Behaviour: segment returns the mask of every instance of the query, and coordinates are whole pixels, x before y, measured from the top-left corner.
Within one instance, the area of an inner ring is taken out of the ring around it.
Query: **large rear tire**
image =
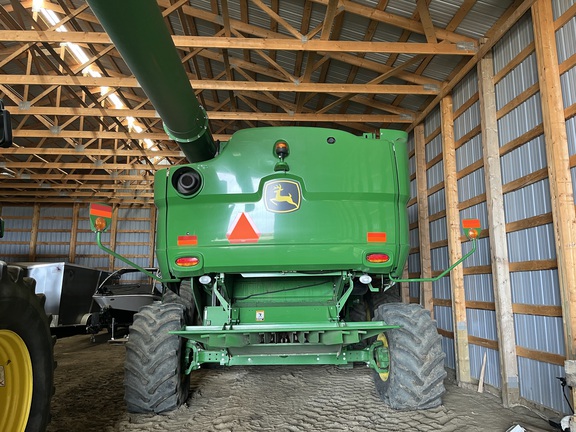
[[[382,400],[392,408],[399,410],[414,410],[434,408],[442,404],[442,396],[445,392],[444,381],[446,374],[444,367],[445,354],[442,350],[440,336],[437,332],[435,321],[431,319],[429,312],[418,305],[412,304],[393,303],[380,305],[375,312],[375,320],[384,321],[388,324],[402,326],[401,328],[389,330],[380,336],[381,341],[383,336],[389,347],[390,364],[388,377],[374,371],[374,377],[376,388]]]
[[[53,373],[55,364],[53,357],[53,339],[50,332],[49,322],[42,305],[43,296],[35,296],[35,280],[24,276],[24,272],[20,267],[7,265],[0,260],[0,368],[0,380],[3,384],[0,388],[0,431],[45,431],[50,419],[50,404],[53,391]]]
[[[184,373],[184,352],[185,340],[168,332],[182,329],[185,324],[183,306],[175,303],[153,303],[142,308],[134,317],[134,322],[130,329],[129,339],[126,345],[125,378],[125,399],[128,411],[136,413],[160,413],[176,409],[184,403],[188,396],[190,377]]]

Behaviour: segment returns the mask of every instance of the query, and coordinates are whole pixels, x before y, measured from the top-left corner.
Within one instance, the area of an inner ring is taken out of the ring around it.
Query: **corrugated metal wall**
[[[488,218],[485,194],[484,168],[482,166],[483,151],[482,146],[480,105],[478,91],[478,75],[474,69],[453,89],[454,134],[460,219],[480,219],[482,227],[488,227]],[[486,356],[486,362],[484,382],[496,388],[501,388],[499,353],[496,348],[498,341],[496,322],[496,316],[490,271],[490,252],[489,237],[478,239],[477,252],[464,262],[464,285],[466,304],[466,313],[469,342],[470,372],[472,378],[479,379],[484,356]],[[466,241],[462,246],[462,254],[467,253],[472,245]]]
[[[111,257],[97,247],[94,233],[90,229],[87,205],[62,207],[18,206],[4,206],[0,208],[0,214],[5,220],[5,237],[0,240],[0,259],[10,262],[36,261],[41,262],[68,262],[87,267],[107,270],[111,270]],[[115,250],[142,266],[147,267],[153,265],[153,235],[151,231],[152,223],[156,220],[152,217],[155,209],[145,208],[118,208],[115,224]],[[111,233],[103,233],[103,243],[109,246]],[[114,264],[114,269],[127,266],[117,260]]]
[[[5,259],[8,261],[17,262],[28,261],[30,257],[30,247],[32,231],[33,215],[34,211],[32,207],[2,206],[0,214],[5,221],[5,234],[4,238],[0,239],[0,259]]]
[[[511,275],[512,300],[515,305],[560,306],[557,271],[554,262],[556,257],[554,235],[551,218],[550,187],[547,177],[545,144],[542,130],[542,117],[540,93],[537,89],[538,69],[535,52],[531,53],[524,58],[519,57],[519,53],[531,44],[534,39],[531,15],[527,14],[493,49],[496,98],[504,193],[504,208],[507,227],[507,236]],[[565,355],[562,317],[522,313],[514,313],[514,322],[517,347],[521,348],[518,358],[520,395],[529,400],[554,409],[568,412],[568,408],[563,399],[556,376],[564,376],[561,357],[554,363],[544,361],[538,352],[556,354],[560,357]]]
[[[565,346],[548,175],[536,55],[532,44],[534,40],[532,20],[529,12],[493,47],[494,78],[503,188],[504,208],[517,353],[517,361],[520,396],[528,401],[559,411],[568,412],[557,377],[564,375]],[[482,142],[480,103],[477,71],[473,70],[452,90],[454,143],[456,151],[458,206],[461,219],[479,218],[483,227],[489,227]],[[464,265],[464,283],[471,378],[479,379],[483,360],[486,355],[486,367],[484,382],[496,388],[502,388],[497,321],[491,262],[489,237],[485,233],[478,241],[478,250]],[[440,110],[436,108],[424,120],[427,195],[416,200],[428,199],[432,275],[448,266],[447,230],[443,176],[442,140]],[[576,181],[576,60],[576,18],[562,16],[575,2],[555,0],[553,4],[555,19],[561,21],[557,28],[558,49],[572,176]],[[444,278],[433,284],[434,313],[447,357],[446,364],[454,368],[459,360],[454,358],[454,330],[450,278]],[[419,253],[412,253],[409,264],[410,274],[416,276],[421,273]],[[411,209],[411,226],[417,226],[418,218],[417,211]],[[412,283],[410,297],[417,297],[418,284]],[[411,234],[412,248],[418,247],[418,234]],[[470,242],[462,242],[462,254],[470,250]]]

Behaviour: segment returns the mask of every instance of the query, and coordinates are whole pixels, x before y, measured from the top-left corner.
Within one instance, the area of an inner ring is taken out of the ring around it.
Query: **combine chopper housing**
[[[226,366],[242,365],[365,364],[373,369],[378,392],[391,407],[402,409],[428,408],[440,405],[445,374],[440,339],[429,313],[417,305],[380,304],[384,292],[398,281],[409,253],[407,203],[409,196],[407,133],[391,129],[358,137],[339,130],[301,127],[269,127],[237,131],[227,143],[215,143],[209,133],[204,109],[199,105],[155,1],[129,0],[118,2],[91,0],[87,1],[159,113],[169,136],[178,142],[191,163],[158,171],[155,177],[155,204],[158,210],[156,257],[166,286],[163,303],[146,306],[135,317],[127,347],[125,390],[128,409],[137,412],[160,412],[176,408],[187,399],[190,373],[208,362]],[[101,247],[101,233],[107,229],[112,211],[106,204],[91,205],[91,218]]]

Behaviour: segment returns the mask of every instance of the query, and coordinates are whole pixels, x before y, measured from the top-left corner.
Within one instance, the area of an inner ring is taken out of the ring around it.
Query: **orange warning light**
[[[104,231],[107,227],[107,220],[103,217],[97,217],[94,222],[95,229],[99,232],[100,232]]]

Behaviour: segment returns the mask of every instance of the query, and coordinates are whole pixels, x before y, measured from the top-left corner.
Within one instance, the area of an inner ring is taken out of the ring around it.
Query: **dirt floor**
[[[301,367],[271,367],[203,369],[192,373],[191,396],[186,405],[166,415],[127,414],[123,400],[123,365],[125,354],[124,345],[107,344],[108,334],[99,334],[95,343],[91,343],[88,335],[78,335],[58,340],[55,351],[58,364],[56,371],[56,391],[52,406],[52,421],[47,432],[178,431],[415,431],[505,431],[513,425],[519,424],[529,431],[554,431],[542,418],[523,408],[503,409],[497,397],[460,388],[448,381],[443,406],[432,410],[400,412],[389,409],[381,403],[375,391],[370,370],[366,368],[342,369],[327,366]]]

